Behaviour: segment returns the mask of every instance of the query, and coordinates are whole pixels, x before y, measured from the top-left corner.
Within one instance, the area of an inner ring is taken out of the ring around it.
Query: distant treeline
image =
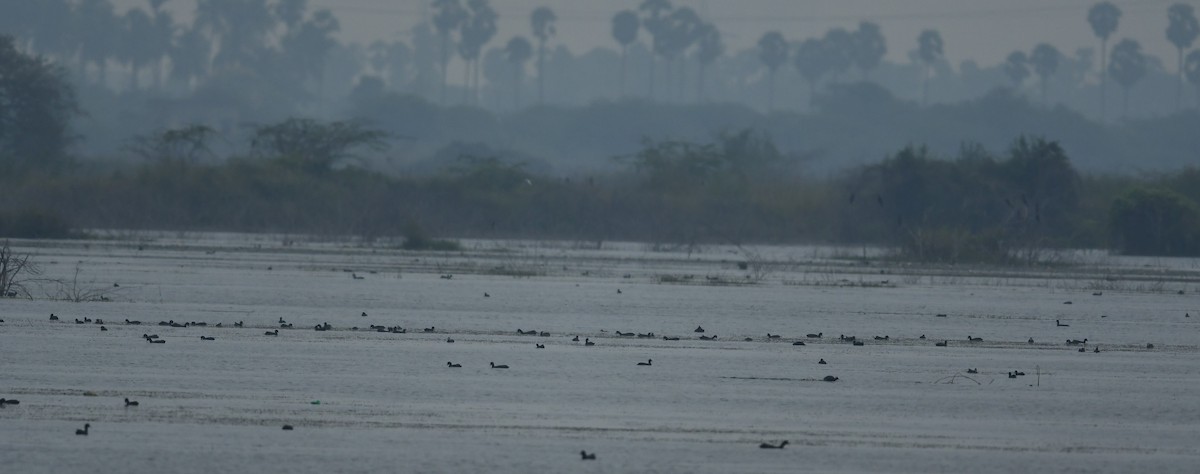
[[[884,244],[913,259],[952,262],[1037,263],[1045,249],[1063,247],[1109,248],[1124,253],[1200,256],[1200,170],[1191,168],[1176,173],[1142,178],[1079,175],[1058,143],[1036,138],[1019,138],[999,153],[978,146],[964,146],[955,157],[939,157],[921,147],[905,147],[884,160],[821,179],[803,173],[803,160],[781,153],[766,133],[745,131],[722,134],[709,142],[647,141],[613,173],[588,177],[559,178],[533,172],[522,165],[487,156],[462,156],[451,166],[429,176],[394,177],[352,166],[357,152],[371,147],[377,138],[359,125],[294,120],[258,129],[252,154],[230,158],[218,164],[196,164],[187,158],[199,148],[183,146],[205,130],[146,137],[139,150],[161,154],[155,160],[115,171],[32,176],[7,184],[1,212],[18,213],[29,207],[82,228],[245,231],[353,235],[368,241],[383,237],[528,238],[568,239],[598,244],[610,240],[636,240],[670,245],[776,243]],[[22,237],[20,228],[0,226],[0,236]]]

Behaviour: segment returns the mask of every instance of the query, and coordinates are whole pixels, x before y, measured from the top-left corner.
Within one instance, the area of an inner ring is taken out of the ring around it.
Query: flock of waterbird
[[[158,326],[174,328],[205,328],[210,327],[205,321],[178,322],[169,320],[157,322]],[[409,331],[400,326],[369,325],[369,330],[382,333],[405,334]],[[641,333],[617,331],[611,332],[618,338],[656,339],[654,332]],[[74,323],[78,325],[88,324],[99,325],[101,331],[108,331],[103,319],[75,318]],[[523,336],[552,337],[552,333],[545,331],[516,329],[516,335]],[[717,335],[709,336],[703,326],[698,326],[693,330],[698,340],[711,341],[719,340]],[[1088,339],[1066,339],[1066,345],[1079,347],[1078,352],[1087,352]],[[866,344],[856,336],[847,336],[843,334],[838,336],[838,342],[861,346]],[[143,333],[142,338],[152,344],[165,344],[166,340],[157,335]],[[775,444],[764,442],[758,446],[763,449],[783,449],[788,443],[787,439]],[[810,341],[824,339],[824,332],[806,333],[805,338]],[[765,338],[767,342],[783,341],[783,335],[768,332]],[[315,331],[330,331],[334,328],[329,322],[313,326]],[[10,405],[19,405],[19,400],[0,398],[0,408]],[[280,317],[276,323],[283,329],[294,329],[293,325]],[[84,428],[76,430],[75,435],[88,436],[91,424],[85,423]],[[983,343],[983,338],[967,335],[966,344]],[[872,340],[879,342],[889,342],[894,340],[888,335],[881,336],[875,335]],[[509,365],[489,362],[490,369],[510,369]],[[596,453],[579,452],[584,460],[596,460]],[[1026,374],[1020,370],[1007,372],[1007,378],[1015,378]],[[139,402],[124,398],[124,407],[139,407]],[[596,346],[595,342],[587,336],[582,342],[585,347]],[[837,382],[839,378],[829,374],[820,380],[827,382]],[[124,324],[134,326],[143,325],[141,321],[125,319]],[[265,336],[280,336],[279,328],[264,332]],[[938,347],[948,347],[951,340],[944,339],[934,345]],[[435,326],[422,329],[422,333],[439,333]],[[663,336],[663,341],[680,341],[680,336]],[[648,358],[645,362],[637,362],[636,366],[652,366],[653,360]],[[1068,323],[1055,319],[1055,327],[1070,327]],[[447,368],[463,368],[461,363],[447,362]],[[806,345],[804,340],[797,339],[790,343],[800,347]],[[202,341],[216,341],[214,336],[200,335]],[[245,328],[244,320],[231,324],[236,328]],[[58,315],[50,314],[49,321],[61,321]],[[978,368],[970,368],[965,371],[969,374],[978,374]],[[579,335],[573,335],[570,341],[576,343],[580,342]],[[535,343],[536,349],[545,349],[545,343]],[[1093,344],[1092,352],[1101,353],[1099,346]],[[283,425],[282,430],[294,430],[293,425]],[[829,364],[823,357],[816,364],[823,365]],[[446,343],[455,343],[454,338],[447,336]],[[216,323],[211,327],[222,328],[224,323]],[[928,340],[923,333],[917,340]],[[750,342],[755,338],[745,337],[743,341]],[[349,329],[356,332],[361,329],[356,326]],[[1032,336],[1026,343],[1035,344]],[[1154,344],[1147,344],[1147,349],[1152,349]],[[946,317],[946,314],[936,314],[937,317]],[[369,316],[364,310],[361,317]],[[604,330],[599,330],[603,334],[611,334]],[[484,293],[484,297],[491,297],[489,293]],[[450,279],[443,275],[442,279]]]

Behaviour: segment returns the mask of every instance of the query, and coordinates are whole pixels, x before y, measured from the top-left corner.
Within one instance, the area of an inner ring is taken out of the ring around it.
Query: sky
[[[1100,47],[1086,20],[1086,12],[1097,0],[673,0],[674,6],[690,5],[721,30],[729,52],[752,46],[765,31],[777,30],[793,41],[820,35],[832,27],[854,28],[861,19],[879,23],[888,41],[888,60],[908,62],[908,52],[915,48],[916,38],[923,29],[936,28],[944,38],[946,57],[953,65],[971,59],[982,65],[997,64],[1014,50],[1030,51],[1038,42],[1049,42],[1070,56],[1079,48]],[[558,17],[558,40],[577,53],[599,46],[616,47],[610,35],[610,19],[619,9],[635,9],[641,0],[491,0],[500,17],[499,33],[492,43],[501,45],[514,35],[529,35],[529,12],[543,4],[554,9]],[[425,19],[430,0],[310,0],[310,9],[329,8],[341,19],[343,40],[367,43],[381,39],[407,39],[407,31]],[[1144,51],[1161,58],[1168,70],[1175,71],[1175,49],[1165,38],[1167,7],[1174,3],[1190,3],[1200,14],[1200,1],[1160,0],[1111,0],[1124,12],[1110,46],[1126,36],[1141,42]],[[188,22],[195,0],[169,0],[167,7],[177,13],[177,17]],[[146,0],[113,0],[119,10],[146,4]]]

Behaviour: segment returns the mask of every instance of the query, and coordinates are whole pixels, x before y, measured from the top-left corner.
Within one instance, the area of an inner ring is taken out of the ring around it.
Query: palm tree
[[[433,23],[441,38],[440,58],[441,62],[441,79],[440,100],[441,104],[446,104],[447,72],[450,55],[450,46],[451,34],[460,27],[467,17],[467,12],[458,0],[433,0],[433,7],[436,11],[433,18]]]
[[[318,103],[324,107],[325,72],[326,60],[331,52],[339,44],[333,35],[340,30],[340,21],[327,9],[322,9],[314,12],[309,19],[303,22],[289,31],[283,42],[283,48],[285,55],[293,60],[298,72],[304,77],[313,79],[316,83]]]
[[[163,60],[170,55],[172,40],[174,39],[177,27],[171,14],[165,11],[161,7],[166,0],[150,0],[153,20],[153,37],[151,41],[153,52],[150,65],[155,89],[160,91],[162,87],[162,72]]]
[[[698,33],[703,22],[695,11],[689,7],[681,7],[672,11],[666,19],[666,41],[660,43],[662,47],[662,54],[667,61],[667,84],[671,83],[671,73],[674,65],[678,63],[680,67],[679,83],[676,88],[677,96],[682,100],[686,79],[685,68],[686,52],[698,39]]]
[[[1124,89],[1123,104],[1123,117],[1127,117],[1128,107],[1128,97],[1131,88],[1144,77],[1147,71],[1147,59],[1141,51],[1141,45],[1136,41],[1128,38],[1122,40],[1113,48],[1108,71],[1113,77]]]
[[[938,31],[930,29],[921,32],[918,38],[918,53],[919,57],[924,64],[923,96],[922,105],[928,104],[928,85],[930,78],[930,72],[934,64],[939,61],[944,57],[944,43]]]
[[[638,9],[648,15],[640,21],[652,38],[650,74],[649,79],[649,96],[653,101],[655,94],[656,56],[660,54],[664,47],[663,43],[669,39],[669,32],[665,24],[666,14],[674,8],[668,0],[643,0]]]
[[[295,30],[301,23],[304,19],[307,6],[308,0],[279,0],[271,9],[272,13],[285,27],[288,32]]]
[[[1013,51],[1007,58],[1003,66],[1004,72],[1014,84],[1014,88],[1019,89],[1025,79],[1029,77],[1031,73],[1028,66],[1029,62],[1028,56],[1023,51]]]
[[[187,30],[178,37],[172,45],[170,53],[171,63],[170,78],[182,83],[186,89],[191,90],[193,86],[193,81],[202,77],[208,73],[212,48],[212,42],[198,29],[194,27]]]
[[[539,104],[544,102],[544,75],[545,46],[550,37],[554,36],[556,32],[554,22],[558,19],[551,8],[543,6],[535,9],[531,14],[531,20],[532,34],[538,41],[537,61],[538,77],[538,100]]]
[[[219,49],[214,59],[214,64],[218,66],[236,65],[249,66],[256,64],[267,47],[266,36],[275,26],[276,20],[265,0],[197,0],[194,22],[219,41]]]
[[[793,60],[796,68],[800,74],[809,84],[810,91],[809,98],[810,107],[815,101],[817,87],[821,78],[829,71],[829,63],[828,58],[829,50],[821,39],[815,38],[808,38],[799,44]]]
[[[91,63],[97,65],[97,84],[105,87],[107,79],[107,65],[109,58],[113,56],[117,48],[118,20],[114,12],[114,8],[111,2],[107,0],[82,0],[75,7],[73,17],[79,20],[76,32],[79,36],[80,44],[80,57],[84,64]]]
[[[869,79],[871,71],[878,67],[887,51],[886,40],[882,33],[879,25],[871,22],[860,22],[858,28],[853,34],[853,53],[852,58],[854,63],[862,72],[864,79]]]
[[[1200,112],[1200,50],[1194,50],[1186,56],[1184,65],[1185,75],[1188,81],[1196,87],[1196,108]]]
[[[764,34],[758,42],[758,50],[759,58],[768,69],[768,99],[767,108],[768,112],[773,108],[774,100],[774,84],[775,74],[778,69],[787,59],[789,54],[788,49],[788,45],[783,35],[777,31],[771,31]]]
[[[127,11],[121,20],[119,57],[129,66],[129,91],[136,91],[139,87],[139,75],[145,65],[154,60],[156,53],[156,46],[154,42],[156,33],[153,21],[150,16],[142,8],[134,8]]]
[[[1107,1],[1103,1],[1096,4],[1089,10],[1087,19],[1095,35],[1102,40],[1101,63],[1101,108],[1101,120],[1105,120],[1107,69],[1107,42],[1109,38],[1117,29],[1122,12],[1117,6]]]
[[[700,26],[698,45],[697,58],[699,64],[697,97],[699,101],[704,101],[705,97],[704,87],[705,85],[705,73],[708,67],[725,52],[725,47],[722,41],[720,32],[716,26],[710,23],[705,23]]]
[[[514,108],[519,109],[521,105],[520,96],[520,92],[523,81],[523,75],[526,62],[532,57],[532,45],[528,40],[521,36],[517,36],[510,39],[505,48],[505,53],[507,60],[512,66],[513,70],[514,98]]]
[[[625,95],[625,82],[627,63],[627,54],[629,45],[636,41],[638,32],[640,28],[640,21],[636,13],[630,10],[623,10],[615,15],[612,20],[612,35],[614,39],[621,47],[621,65],[619,85],[621,97]]]
[[[853,34],[843,28],[834,28],[826,32],[822,40],[822,45],[826,51],[825,60],[829,69],[829,71],[837,75],[847,72],[854,63],[856,46]]]
[[[1042,97],[1044,103],[1048,103],[1047,100],[1048,79],[1056,72],[1060,61],[1061,54],[1056,48],[1049,44],[1045,43],[1041,43],[1036,45],[1029,58],[1029,63],[1033,65],[1035,71],[1041,79]]]
[[[1184,77],[1184,50],[1190,47],[1200,33],[1200,24],[1191,5],[1177,3],[1168,8],[1168,14],[1169,25],[1165,33],[1170,42],[1177,47],[1178,67],[1178,80],[1176,106],[1177,110],[1181,105]]]
[[[494,37],[497,31],[498,14],[490,6],[487,0],[468,0],[469,19],[462,23],[461,40],[458,51],[468,66],[466,71],[467,75],[466,87],[464,94],[470,93],[473,98],[472,103],[477,102],[477,93],[479,74],[479,61],[483,47]]]

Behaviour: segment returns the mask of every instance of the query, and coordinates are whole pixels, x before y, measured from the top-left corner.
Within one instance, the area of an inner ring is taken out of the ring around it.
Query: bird
[[[944,340],[943,342],[935,343],[935,346],[941,347],[945,347],[948,345],[948,341],[946,341]]]
[[[663,336],[663,340],[668,341],[677,341],[681,339],[678,337],[671,337]]]
[[[918,338],[922,340],[926,339],[926,335],[922,334],[922,335]]]
[[[787,440],[783,440],[780,444],[776,445],[771,444],[767,443],[761,443],[759,447],[762,449],[782,449],[789,443]]]
[[[368,315],[365,311],[361,313],[362,318],[363,317],[367,317]]]
[[[585,338],[585,346],[594,346],[595,344],[595,343],[590,341],[590,338]]]
[[[82,429],[77,429],[75,432],[76,435],[80,435],[87,436],[90,428],[90,424],[85,424],[84,428]]]
[[[125,405],[126,407],[135,406],[139,406],[139,402],[137,401],[132,401],[127,398],[124,399]]]
[[[495,362],[490,362],[491,368],[496,369],[507,369],[510,367],[507,365],[497,365],[493,363]]]
[[[835,382],[840,379],[839,378],[835,376],[830,375],[826,375],[822,380],[826,382]]]
[[[59,319],[56,315],[52,313],[49,318],[49,320],[54,321],[60,320]]]
[[[621,289],[617,289],[617,293],[620,294],[622,294],[622,290]]]
[[[1080,347],[1077,351],[1081,353],[1086,352],[1086,348],[1082,347]]]
[[[694,331],[694,332],[699,333],[704,333],[705,331],[701,326],[697,326],[697,327]]]
[[[460,364],[456,364],[451,362],[447,362],[447,366],[451,368],[460,368],[463,366]]]
[[[819,333],[810,333],[806,335],[806,337],[811,338],[820,338],[823,336],[823,332]]]
[[[572,341],[575,342],[579,342],[578,336],[577,335],[573,337]]]
[[[968,339],[971,342],[982,342],[983,340],[980,336],[979,338],[971,337],[969,334]]]
[[[200,335],[200,339],[206,341],[215,341],[215,337],[201,336]]]
[[[801,341],[796,341],[791,344],[794,346],[805,346],[806,344],[805,342]]]
[[[11,399],[0,398],[0,408],[3,408],[5,404],[12,405],[16,405],[20,403],[19,400]]]
[[[105,326],[101,326],[100,330],[103,331],[108,331],[108,330]],[[2,322],[1,320],[0,322]]]
[[[978,370],[975,368],[970,368],[965,371],[969,374],[978,374]]]
[[[825,365],[828,363],[822,358],[821,358],[818,363],[820,365]]]
[[[854,341],[851,343],[855,346],[862,346],[866,344],[862,341]]]
[[[279,332],[279,330],[277,329],[273,331],[267,331],[263,334],[267,335],[272,336],[277,336]]]
[[[435,331],[435,327],[431,326],[431,327],[423,329],[423,332],[430,333]]]
[[[1095,347],[1094,348],[1094,353],[1099,353],[1100,351],[1099,347],[1097,346]]]
[[[446,340],[447,343],[454,343],[455,341],[455,340],[449,337]]]
[[[282,426],[282,430],[286,430],[289,431],[294,430],[293,426],[291,425],[286,425],[286,424]]]
[[[781,335],[775,334],[777,335],[773,335],[769,333],[767,333],[768,340],[769,339],[776,339],[781,338]]]
[[[490,294],[486,292],[484,293],[484,297],[490,297]]]
[[[165,344],[166,341],[162,339],[154,339],[152,340],[147,340],[151,343],[161,344]]]
[[[132,321],[128,319],[125,319],[126,324],[133,325],[138,325],[142,324],[141,321]]]
[[[545,347],[545,345],[543,344],[536,344],[535,342],[535,347],[538,349],[544,349]]]
[[[596,459],[596,455],[594,452],[589,454],[585,450],[581,450],[581,456],[582,460],[594,460]]]
[[[710,337],[704,336],[700,336],[700,339],[703,340],[716,340],[717,338],[717,336],[715,335]]]
[[[1059,327],[1069,327],[1069,325],[1067,324],[1062,323],[1060,320],[1056,319],[1056,326]]]
[[[637,365],[640,366],[651,366],[652,364],[652,359],[648,359],[648,361],[646,362],[638,362]]]

